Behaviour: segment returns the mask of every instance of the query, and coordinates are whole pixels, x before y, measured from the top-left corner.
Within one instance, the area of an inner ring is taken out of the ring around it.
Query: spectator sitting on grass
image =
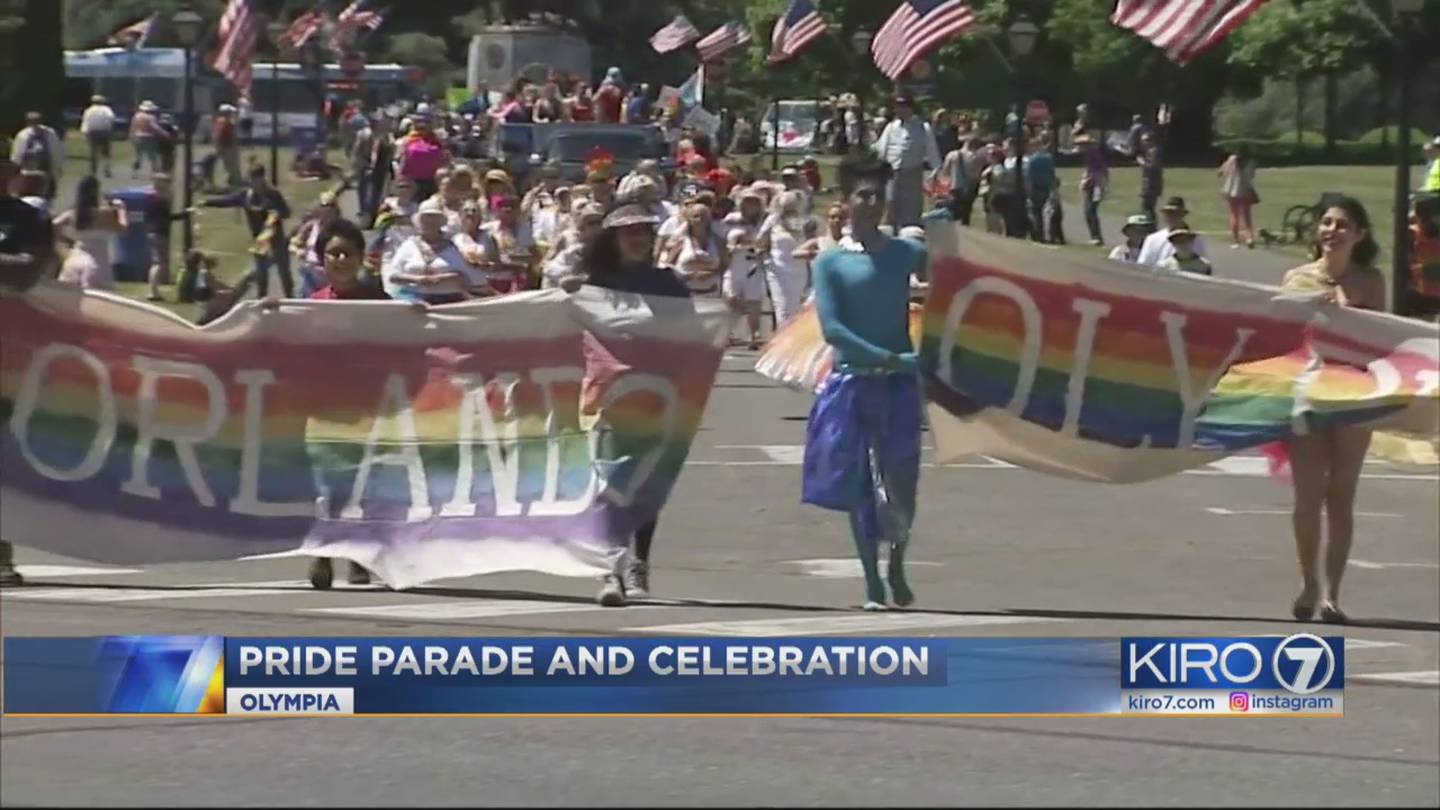
[[[1170,229],[1169,238],[1174,250],[1173,255],[1163,260],[1157,267],[1157,271],[1170,274],[1187,273],[1208,276],[1212,274],[1211,264],[1205,258],[1196,252],[1196,234],[1187,225]]]

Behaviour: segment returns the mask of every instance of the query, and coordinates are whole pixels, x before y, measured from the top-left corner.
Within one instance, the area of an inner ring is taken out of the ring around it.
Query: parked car
[[[675,163],[668,144],[659,130],[647,125],[572,123],[551,124],[505,124],[498,128],[491,153],[500,156],[507,170],[522,188],[527,187],[534,171],[542,164],[553,163],[560,168],[562,181],[571,184],[584,182],[587,165],[599,150],[611,156],[613,173],[616,177],[629,173],[640,160],[653,159],[659,162],[666,176],[674,175]]]

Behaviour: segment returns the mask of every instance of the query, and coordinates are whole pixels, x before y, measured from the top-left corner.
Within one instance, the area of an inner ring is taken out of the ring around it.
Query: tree
[[[51,125],[61,125],[61,100],[63,95],[64,73],[61,43],[62,19],[60,6],[51,0],[5,0],[0,6],[0,132],[13,133],[22,126],[25,113],[32,110],[40,111]]]
[[[385,56],[387,60],[410,66],[419,67],[425,71],[424,91],[433,97],[442,98],[454,77],[455,68],[446,55],[446,40],[442,37],[410,31],[392,36]]]
[[[1297,84],[1297,100],[1303,99],[1303,83],[1320,76],[1326,80],[1324,128],[1327,150],[1333,151],[1336,136],[1334,114],[1338,96],[1338,77],[1365,64],[1367,57],[1388,35],[1374,14],[1367,11],[1362,0],[1275,0],[1268,2],[1234,33],[1228,60],[1231,65],[1260,75],[1293,79]],[[1303,116],[1303,106],[1297,104],[1297,133]]]

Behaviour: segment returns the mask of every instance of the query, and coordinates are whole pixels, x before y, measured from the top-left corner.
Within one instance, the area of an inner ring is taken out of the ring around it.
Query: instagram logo
[[[1250,697],[1248,692],[1240,691],[1230,692],[1229,699],[1229,706],[1231,711],[1244,712],[1248,712],[1250,701]]]

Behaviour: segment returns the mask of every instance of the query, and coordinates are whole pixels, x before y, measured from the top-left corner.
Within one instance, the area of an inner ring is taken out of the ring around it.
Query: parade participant
[[[818,235],[807,240],[794,250],[795,257],[804,259],[808,262],[813,262],[816,257],[827,250],[838,247],[849,232],[849,213],[844,203],[836,202],[831,205],[827,212],[825,229]],[[813,298],[813,286],[811,296]]]
[[[1013,190],[1013,182],[1008,176],[1004,152],[998,143],[992,143],[988,145],[986,154],[988,163],[981,173],[979,193],[983,201],[986,232],[998,234],[1005,234],[1004,212],[1007,204],[1003,198],[1007,188]]]
[[[341,218],[336,194],[332,190],[321,194],[314,209],[292,236],[290,247],[295,266],[299,268],[299,297],[309,298],[314,291],[326,286],[324,244],[321,239],[332,223]]]
[[[97,95],[91,97],[91,105],[83,111],[81,123],[81,130],[89,147],[90,175],[99,175],[101,160],[103,159],[104,178],[112,177],[111,144],[116,116],[103,95]]]
[[[621,123],[625,92],[622,78],[618,67],[611,67],[595,96],[596,112],[596,120],[602,123]]]
[[[155,146],[161,172],[174,175],[176,166],[176,148],[180,139],[179,127],[175,120],[174,116],[169,113],[161,113],[156,120]]]
[[[45,124],[41,113],[32,111],[26,114],[26,126],[15,136],[10,157],[21,169],[43,172],[48,180],[43,196],[48,200],[53,199],[57,193],[59,181],[63,173],[63,163],[65,158],[63,142],[54,129]]]
[[[291,210],[282,193],[270,183],[264,167],[254,163],[249,170],[249,186],[232,194],[207,199],[201,204],[205,207],[226,208],[242,208],[252,237],[258,240],[268,231],[268,251],[253,252],[254,266],[251,272],[238,286],[238,293],[242,299],[251,282],[255,284],[261,299],[268,297],[270,268],[273,264],[278,273],[285,297],[294,297],[294,284],[289,265],[283,222],[291,216]]]
[[[1426,161],[1423,180],[1419,187],[1421,192],[1431,194],[1440,194],[1440,135],[1422,144],[1422,151]]]
[[[584,252],[601,232],[605,213],[604,209],[593,203],[586,203],[575,213],[574,228],[568,231],[560,248],[552,253],[544,266],[544,288],[560,287],[567,278],[571,278],[580,272],[580,261]]]
[[[1138,263],[1140,251],[1145,239],[1153,228],[1153,221],[1145,214],[1139,214],[1128,217],[1120,232],[1126,241],[1112,249],[1109,259],[1129,263]]]
[[[888,579],[895,605],[905,606],[915,601],[904,575],[904,558],[915,513],[921,442],[921,399],[917,357],[909,335],[910,276],[924,274],[925,249],[914,241],[883,236],[878,227],[885,210],[889,165],[856,155],[840,165],[841,186],[852,215],[852,234],[839,249],[823,252],[814,263],[815,302],[822,332],[835,354],[835,366],[812,406],[807,429],[803,479],[803,502],[846,513],[866,581],[866,610],[884,610],[887,596],[878,565],[878,542],[883,539],[890,544]]]
[[[495,208],[502,199],[513,196],[517,194],[514,184],[507,172],[503,169],[495,168],[486,172],[481,186],[481,196],[487,209],[493,217]]]
[[[159,156],[156,144],[158,125],[155,115],[159,108],[152,101],[144,100],[131,117],[129,132],[135,155],[132,167],[132,176],[138,175],[145,161],[149,160],[151,173],[160,171]]]
[[[500,197],[491,211],[492,219],[483,226],[492,239],[495,249],[491,255],[493,264],[486,268],[486,276],[491,286],[500,293],[516,292],[531,288],[531,278],[539,258],[530,223],[521,213],[519,198],[513,195]]]
[[[556,193],[561,187],[561,163],[553,160],[540,165],[536,173],[538,180],[523,194],[521,206],[526,215],[534,220],[541,211],[554,206]]]
[[[147,202],[145,210],[145,226],[151,236],[151,263],[147,274],[148,282],[148,301],[159,302],[164,300],[159,290],[159,285],[171,283],[170,254],[173,222],[186,219],[186,212],[173,212],[173,185],[171,176],[162,173],[152,176],[152,193]]]
[[[917,113],[913,98],[907,94],[899,94],[893,99],[894,118],[882,131],[872,148],[876,155],[892,167],[891,188],[887,190],[889,205],[886,221],[896,228],[920,223],[924,196],[924,177],[926,169],[940,168],[941,160],[934,136],[929,127]]]
[[[972,136],[963,140],[959,148],[948,153],[943,160],[939,173],[940,178],[949,182],[950,192],[950,209],[956,220],[966,226],[970,225],[974,203],[979,193],[980,175],[988,164],[984,142],[980,137]]]
[[[1410,254],[1411,264],[1411,284],[1405,306],[1395,308],[1401,314],[1434,320],[1440,313],[1440,196],[1423,195],[1416,198],[1412,205],[1410,227],[1412,241]]]
[[[446,213],[438,200],[432,199],[422,203],[413,219],[417,232],[402,244],[384,270],[382,276],[386,292],[393,298],[420,300],[433,305],[459,302],[468,299],[472,290],[479,294],[488,293],[488,285],[463,257],[446,231]]]
[[[1170,239],[1171,231],[1178,229],[1190,229],[1185,218],[1189,213],[1183,197],[1171,196],[1160,211],[1163,227],[1148,236],[1143,244],[1138,262],[1143,265],[1157,267],[1176,253],[1174,245]],[[1204,238],[1196,235],[1193,241],[1193,249],[1199,256],[1208,258],[1208,251]]]
[[[723,239],[714,231],[711,208],[698,198],[693,198],[684,205],[680,214],[682,225],[680,230],[663,239],[658,250],[658,265],[672,269],[685,283],[693,296],[714,295],[719,291],[721,284],[720,271],[725,265],[726,258]]]
[[[1140,169],[1140,210],[1155,219],[1156,215],[1156,205],[1163,192],[1163,167],[1160,148],[1153,137],[1147,132],[1140,135],[1135,160]]]
[[[1291,607],[1296,620],[1309,621],[1318,606],[1322,621],[1336,623],[1348,621],[1339,604],[1339,590],[1351,549],[1354,527],[1354,502],[1372,431],[1363,427],[1338,426],[1293,436],[1285,445],[1292,473],[1295,498],[1292,521],[1303,588]],[[1317,260],[1287,272],[1281,290],[1294,293],[1318,293],[1335,305],[1378,310],[1385,309],[1387,290],[1386,277],[1373,265],[1379,253],[1367,212],[1359,201],[1345,195],[1333,200],[1319,220],[1311,255]],[[1320,555],[1323,511],[1328,528],[1322,592]]]
[[[0,295],[21,294],[41,278],[53,274],[57,262],[54,232],[49,215],[12,195],[11,190],[18,169],[11,158],[12,144],[7,136],[0,136]],[[13,563],[13,544],[0,540],[0,589],[24,585],[23,577]]]
[[[414,233],[412,222],[420,203],[414,181],[403,177],[397,177],[391,189],[395,193],[381,202],[375,217],[374,228],[380,232],[372,242],[367,263],[378,269],[387,265],[400,245]]]
[[[1254,230],[1252,218],[1252,208],[1260,200],[1255,187],[1255,163],[1246,146],[1242,145],[1237,147],[1217,171],[1220,181],[1220,191],[1226,202],[1233,248],[1238,248],[1242,243],[1248,248],[1254,249]]]
[[[70,228],[73,245],[61,268],[59,281],[87,288],[113,290],[116,286],[113,264],[116,238],[128,228],[128,217],[125,208],[118,200],[102,201],[100,183],[94,176],[86,176],[77,183],[74,206],[54,219],[54,226],[59,229]]]
[[[1163,260],[1156,266],[1156,270],[1163,273],[1177,274],[1181,272],[1207,276],[1212,275],[1212,268],[1206,259],[1195,252],[1196,233],[1185,226],[1170,230],[1169,237],[1174,250],[1171,256]]]
[[[1107,194],[1109,183],[1109,170],[1097,140],[1082,127],[1084,120],[1084,104],[1076,109],[1081,116],[1076,122],[1074,143],[1081,151],[1084,163],[1084,169],[1079,187],[1083,200],[1084,214],[1092,245],[1099,246],[1104,244],[1099,209],[1101,203]]]
[[[762,248],[768,249],[769,259],[766,265],[766,279],[778,329],[798,315],[803,304],[809,279],[805,260],[794,255],[798,247],[808,237],[807,230],[812,230],[811,221],[804,213],[803,208],[805,200],[802,192],[791,190],[778,195],[773,207],[774,212],[762,239]]]
[[[363,232],[354,224],[344,219],[337,218],[327,223],[320,235],[321,252],[324,258],[323,273],[327,283],[306,296],[313,300],[389,300],[388,296],[381,287],[363,278],[362,269],[366,247]],[[317,557],[310,564],[308,578],[313,588],[322,590],[331,588],[333,578],[333,562],[331,558]],[[347,583],[354,585],[365,585],[371,583],[371,573],[353,560],[349,565]]]
[[[595,103],[589,87],[582,82],[576,82],[574,94],[568,101],[567,105],[569,121],[577,122],[591,122],[595,120]]]
[[[1022,140],[1013,137],[1007,139],[1004,148],[1004,157],[991,184],[992,202],[998,209],[1004,225],[1004,234],[1009,237],[1023,239],[1030,235],[1031,230],[1029,197],[1024,174],[1026,159]]]
[[[422,200],[427,200],[439,190],[434,175],[450,162],[450,156],[445,145],[433,129],[433,120],[428,112],[422,113],[419,108],[411,118],[412,130],[396,145],[398,165],[395,176],[407,178],[415,182],[418,197]]]
[[[610,213],[603,222],[603,231],[588,247],[581,259],[585,283],[620,292],[654,296],[690,298],[689,289],[671,270],[654,266],[653,258],[657,219],[636,205],[622,205]],[[633,554],[628,547],[615,558],[613,571],[605,575],[597,601],[607,607],[624,606],[630,598],[646,598],[649,594],[649,565],[658,516],[656,520],[642,526],[635,532]],[[564,288],[571,291],[578,289],[580,279],[572,278],[566,281]]]
[[[762,195],[752,189],[742,193],[738,215],[726,234],[725,247],[729,260],[722,286],[723,294],[735,311],[744,314],[749,330],[748,349],[757,350],[761,347],[760,330],[761,309],[766,293],[765,256],[759,243],[760,228],[763,223],[766,203]]]
[[[532,199],[531,206],[527,208],[522,200],[521,215],[531,223],[531,229],[537,246],[542,253],[546,253],[551,245],[569,228],[574,204],[571,188],[567,186],[557,186],[552,193]]]
[[[438,197],[447,214],[448,225],[452,233],[459,229],[461,218],[461,210],[466,202],[477,200],[478,196],[475,187],[475,173],[468,165],[458,164],[445,171],[443,179],[440,183]]]
[[[625,122],[632,124],[643,124],[649,122],[651,113],[649,95],[649,85],[645,83],[640,83],[632,87],[625,104]]]
[[[1030,154],[1026,157],[1024,165],[1025,180],[1028,186],[1028,213],[1032,236],[1039,243],[1065,244],[1064,238],[1055,160],[1046,138],[1038,137],[1033,141]]]
[[[767,203],[773,206],[775,201],[782,192],[792,191],[799,193],[802,198],[802,214],[807,216],[813,213],[813,203],[808,181],[798,166],[790,165],[781,170],[781,188],[771,195]]]
[[[241,185],[240,153],[238,132],[235,118],[236,108],[229,104],[221,104],[212,124],[212,142],[216,158],[225,168],[227,179],[227,188],[234,188]]]
[[[585,186],[589,189],[590,199],[608,210],[615,206],[616,200],[615,186],[612,181],[609,169],[592,169],[587,173]]]

